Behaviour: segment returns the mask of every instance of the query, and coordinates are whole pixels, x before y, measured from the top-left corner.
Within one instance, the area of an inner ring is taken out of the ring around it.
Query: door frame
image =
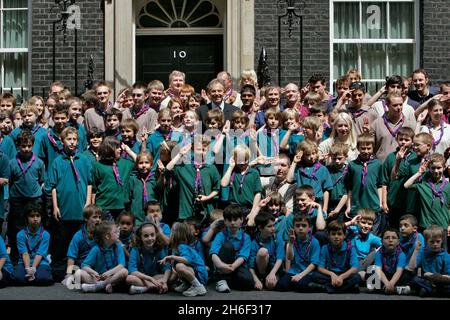
[[[114,94],[123,88],[129,86],[135,82],[135,74],[136,36],[139,31],[136,27],[136,15],[146,0],[104,0],[104,36],[105,42],[104,51],[105,57],[104,62],[105,79],[113,84]],[[254,41],[255,21],[254,6],[255,0],[238,1],[234,0],[223,0],[226,2],[223,22],[224,54],[224,69],[231,73],[234,81],[238,80],[243,69],[254,69],[255,54]],[[191,29],[191,32],[198,32]]]

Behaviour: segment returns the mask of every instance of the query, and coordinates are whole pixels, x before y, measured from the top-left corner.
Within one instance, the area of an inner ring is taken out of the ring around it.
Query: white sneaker
[[[201,296],[205,295],[207,291],[205,287],[202,284],[201,286],[193,287],[195,286],[190,286],[187,290],[183,292],[183,295],[189,297]]]
[[[90,293],[97,292],[97,288],[96,284],[89,284],[85,283],[81,285],[81,287],[82,291],[86,293]]]
[[[231,291],[231,290],[228,285],[226,280],[221,280],[216,283],[216,291],[223,293],[230,293]]]
[[[147,292],[147,287],[131,285],[129,291],[130,294],[139,294]]]
[[[397,286],[396,289],[397,294],[400,295],[409,295],[411,292],[411,290],[409,286]]]
[[[182,282],[182,283],[176,287],[174,289],[175,292],[182,293],[190,288],[190,286],[187,282],[183,281]]]

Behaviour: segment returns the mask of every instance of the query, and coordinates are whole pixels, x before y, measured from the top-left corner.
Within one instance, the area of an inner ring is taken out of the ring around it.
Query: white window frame
[[[31,39],[31,25],[32,21],[31,17],[32,7],[32,0],[27,0],[27,8],[4,8],[4,0],[0,0],[0,16],[1,14],[0,23],[0,86],[4,92],[10,92],[11,87],[5,87],[5,83],[3,82],[5,77],[5,62],[3,58],[3,53],[27,53],[27,83],[24,83],[23,91],[25,97],[25,93],[30,86],[31,80]],[[27,11],[28,13],[27,17],[28,23],[27,34],[27,48],[3,48],[3,29],[5,20],[3,14],[6,11]],[[12,87],[13,91],[21,91],[22,87]]]
[[[333,94],[334,88],[334,83],[340,75],[334,75],[334,44],[410,44],[414,44],[414,69],[420,64],[420,43],[419,39],[420,35],[419,16],[419,0],[329,0],[330,10],[330,86],[329,91]],[[362,38],[362,31],[359,35],[359,39],[334,39],[334,3],[359,3],[359,25],[362,26],[362,10],[361,5],[365,2],[382,2],[387,4],[386,9],[386,13],[388,17],[386,26],[387,30],[387,38],[381,39],[374,39]],[[397,2],[414,3],[414,13],[415,17],[414,22],[414,39],[390,39],[390,34],[389,3],[399,3]],[[369,79],[363,77],[363,82],[369,83],[384,82],[386,79]],[[361,52],[359,46],[357,70],[361,70]],[[389,55],[386,53],[386,69],[389,73]]]

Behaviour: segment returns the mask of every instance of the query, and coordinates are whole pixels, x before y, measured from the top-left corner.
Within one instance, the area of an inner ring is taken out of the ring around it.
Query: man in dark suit
[[[207,85],[207,92],[210,98],[211,102],[206,105],[203,105],[196,109],[196,111],[199,117],[199,120],[203,122],[203,127],[205,131],[207,127],[205,121],[207,116],[207,112],[212,109],[217,108],[221,109],[224,114],[225,121],[230,120],[231,122],[232,115],[238,108],[230,104],[225,103],[223,99],[225,91],[225,86],[222,80],[218,79],[214,79]]]

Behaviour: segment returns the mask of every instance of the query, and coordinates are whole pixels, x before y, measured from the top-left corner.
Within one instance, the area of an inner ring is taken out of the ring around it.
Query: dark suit
[[[196,109],[196,113],[198,114],[199,118],[199,120],[203,122],[203,129],[206,130],[206,125],[205,121],[207,117],[207,112],[213,108],[212,103],[208,103],[207,105],[202,105]],[[236,110],[240,109],[230,104],[225,103],[224,105],[224,109],[223,109],[225,121],[229,120],[230,121],[231,121],[232,115]]]

